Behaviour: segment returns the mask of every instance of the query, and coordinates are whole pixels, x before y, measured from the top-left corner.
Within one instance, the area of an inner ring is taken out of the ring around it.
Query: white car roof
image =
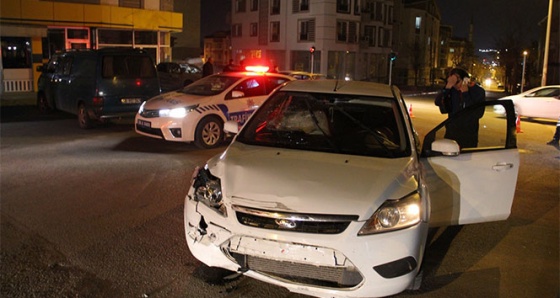
[[[350,94],[371,96],[391,98],[395,97],[390,86],[385,84],[371,82],[357,81],[349,81],[326,79],[324,80],[297,80],[289,83],[281,88],[282,91],[289,91],[308,92],[337,94],[335,93],[346,94]]]

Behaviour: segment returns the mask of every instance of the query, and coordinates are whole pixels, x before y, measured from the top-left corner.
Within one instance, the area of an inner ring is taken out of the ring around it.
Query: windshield
[[[337,94],[329,94],[298,92],[278,92],[268,99],[249,121],[237,137],[237,141],[252,145],[268,146],[356,155],[386,157],[403,157],[411,154],[408,140],[406,136],[404,122],[395,99]]]
[[[200,79],[189,85],[183,88],[180,92],[187,94],[205,96],[209,96],[216,95],[221,93],[227,89],[232,85],[240,79],[237,77],[226,76],[218,75],[210,76]]]

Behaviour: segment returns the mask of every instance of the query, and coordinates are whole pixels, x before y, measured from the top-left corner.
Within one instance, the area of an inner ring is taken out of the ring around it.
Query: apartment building
[[[292,0],[288,1],[274,0],[232,0],[232,28],[231,32],[232,58],[236,63],[249,58],[263,59],[283,70],[298,70],[324,74],[329,78],[378,81],[387,83],[388,67],[388,55],[391,51],[392,42],[393,0]]]
[[[183,14],[174,12],[173,0],[12,0],[0,2],[0,33],[2,57],[1,71],[2,92],[36,91],[36,82],[39,75],[35,68],[43,63],[55,52],[70,49],[94,49],[106,47],[129,47],[146,49],[151,54],[156,62],[171,60],[170,36],[172,32],[181,32],[183,28]]]

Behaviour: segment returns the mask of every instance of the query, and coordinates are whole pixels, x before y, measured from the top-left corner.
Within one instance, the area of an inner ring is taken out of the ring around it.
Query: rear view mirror
[[[460,149],[458,144],[456,141],[449,139],[442,139],[434,141],[431,145],[431,150],[433,151],[442,153],[445,156],[455,156],[459,155]]]

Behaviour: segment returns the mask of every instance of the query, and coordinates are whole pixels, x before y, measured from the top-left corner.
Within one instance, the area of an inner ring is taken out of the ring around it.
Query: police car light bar
[[[268,72],[269,68],[268,66],[246,66],[245,69],[246,71],[255,72],[263,73]]]

